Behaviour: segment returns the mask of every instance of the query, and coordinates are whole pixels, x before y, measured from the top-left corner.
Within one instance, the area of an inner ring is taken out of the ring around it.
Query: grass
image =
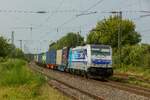
[[[114,73],[117,74],[121,74],[128,75],[128,76],[125,80],[125,78],[115,76],[110,79],[121,82],[128,83],[135,85],[144,86],[142,87],[150,88],[150,67],[142,67],[128,66],[123,66],[121,67],[115,67],[114,69]]]
[[[69,98],[65,96],[58,91],[48,86],[50,85],[47,84],[43,84],[39,89],[35,91],[35,89],[34,91],[35,87],[31,85],[23,85],[15,87],[1,87],[0,92],[0,100],[69,100]]]
[[[45,79],[41,74],[33,72],[29,69],[26,62],[22,60],[14,59],[10,59],[5,62],[1,62],[0,65],[0,100],[68,100],[69,98],[65,96],[56,90],[48,86]]]
[[[121,73],[135,76],[140,77],[146,80],[149,80],[150,78],[150,67],[142,67],[128,66],[124,66],[122,67],[118,67],[117,69],[117,67],[114,69],[115,73]]]
[[[39,85],[43,83],[44,82],[44,78],[40,75],[33,74],[27,67],[26,65],[27,65],[25,61],[21,60],[16,60],[18,59],[12,60],[13,59],[9,60],[8,61],[1,64],[0,65],[0,75],[1,73],[0,77],[1,81],[0,79],[0,85],[5,86],[13,86],[20,85],[29,84],[33,82],[37,83],[37,85]]]

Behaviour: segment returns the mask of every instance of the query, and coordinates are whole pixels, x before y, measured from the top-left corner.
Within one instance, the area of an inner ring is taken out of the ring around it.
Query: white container
[[[56,63],[57,65],[61,65],[62,63],[62,50],[57,50],[56,57]]]

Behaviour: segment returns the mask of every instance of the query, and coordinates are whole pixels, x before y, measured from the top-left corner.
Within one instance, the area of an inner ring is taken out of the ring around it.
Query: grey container
[[[38,54],[38,63],[42,63],[42,54]]]

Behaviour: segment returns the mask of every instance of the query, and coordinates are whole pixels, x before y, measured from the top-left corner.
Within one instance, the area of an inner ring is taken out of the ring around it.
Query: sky
[[[142,17],[139,16],[148,14],[150,13],[134,12],[137,11],[150,11],[150,0],[0,0],[0,34],[8,39],[11,39],[11,34],[14,30],[15,44],[17,47],[21,47],[20,46],[19,40],[23,40],[23,50],[27,53],[37,53],[44,52],[48,50],[48,46],[52,41],[56,41],[60,38],[65,35],[69,32],[77,32],[81,31],[81,35],[85,37],[86,37],[89,31],[90,30],[95,27],[96,23],[101,20],[110,16],[112,14],[108,13],[104,13],[104,12],[115,11],[123,11],[123,18],[126,19],[130,19],[134,21],[136,25],[136,31],[138,31],[142,36],[142,43],[149,43],[150,45],[150,16],[141,18]],[[98,13],[94,14],[85,15],[77,17],[75,16],[81,13],[81,11],[87,11],[92,12],[96,11]],[[40,14],[38,13],[30,13],[32,12],[36,12],[39,11],[45,11],[49,13]],[[99,4],[96,2],[100,2]],[[31,28],[32,26],[32,30],[31,32]]]

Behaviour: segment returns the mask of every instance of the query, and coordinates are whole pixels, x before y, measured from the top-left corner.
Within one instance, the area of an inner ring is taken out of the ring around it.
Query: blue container
[[[47,52],[46,53],[46,64],[56,64],[56,50],[53,49]]]

